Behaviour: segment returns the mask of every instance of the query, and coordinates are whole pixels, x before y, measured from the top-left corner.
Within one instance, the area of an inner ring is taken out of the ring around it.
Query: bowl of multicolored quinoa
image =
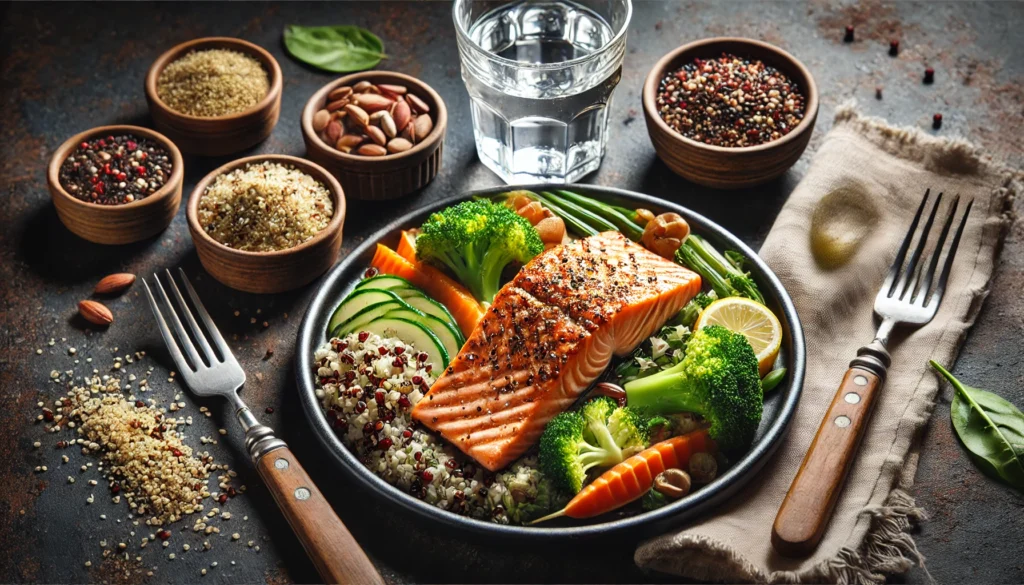
[[[149,129],[135,126],[117,125],[97,127],[71,137],[56,150],[49,163],[47,175],[48,187],[59,218],[70,231],[91,242],[111,245],[137,242],[157,235],[168,226],[176,214],[181,201],[183,177],[183,161],[180,151],[166,136]]]
[[[731,189],[758,185],[780,176],[798,160],[809,142],[818,112],[818,90],[810,71],[788,52],[765,42],[744,38],[718,37],[686,44],[665,55],[650,71],[643,86],[642,101],[648,131],[658,156],[675,173],[693,182],[716,188]]]
[[[192,239],[202,266],[216,279],[229,287],[247,292],[266,294],[282,292],[303,286],[327,271],[337,260],[340,251],[346,208],[345,194],[337,179],[322,167],[308,160],[286,155],[256,155],[232,161],[212,171],[197,184],[190,197],[186,210],[186,217]]]

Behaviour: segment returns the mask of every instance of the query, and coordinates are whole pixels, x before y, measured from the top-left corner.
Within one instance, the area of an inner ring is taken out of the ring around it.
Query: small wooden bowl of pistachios
[[[367,71],[346,76],[325,85],[310,98],[302,113],[301,123],[308,159],[324,167],[338,179],[348,197],[361,200],[383,200],[399,198],[421,189],[435,177],[440,169],[447,123],[447,109],[440,95],[425,83],[405,74],[385,71]]]

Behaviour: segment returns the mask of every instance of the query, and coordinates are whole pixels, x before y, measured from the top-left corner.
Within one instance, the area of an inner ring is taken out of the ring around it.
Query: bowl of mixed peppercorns
[[[183,160],[178,148],[162,134],[142,127],[121,125],[94,128],[70,138],[57,149],[50,162],[47,175],[48,185],[58,216],[70,231],[91,242],[103,244],[125,244],[140,241],[162,232],[176,215],[181,200],[183,177]]]
[[[663,57],[647,75],[642,96],[646,124],[657,154],[673,172],[702,185],[727,189],[753,186],[780,176],[798,160],[808,144],[818,112],[818,94],[816,84],[807,68],[786,51],[765,42],[741,38],[720,37],[693,42],[678,48]]]

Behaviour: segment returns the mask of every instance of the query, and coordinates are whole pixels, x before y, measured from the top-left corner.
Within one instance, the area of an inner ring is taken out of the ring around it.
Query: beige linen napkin
[[[803,324],[808,354],[805,388],[787,438],[756,479],[724,505],[683,530],[642,543],[634,555],[638,565],[702,581],[815,582],[884,582],[883,573],[900,573],[923,561],[906,529],[911,521],[924,516],[905,489],[912,484],[917,464],[917,437],[931,415],[939,382],[926,364],[929,359],[951,364],[986,295],[1000,246],[1010,223],[1010,203],[1021,187],[1021,175],[992,164],[967,142],[936,139],[914,129],[896,129],[879,120],[862,117],[849,106],[838,110],[834,127],[814,157],[809,170],[780,213],[760,252],[790,292]],[[946,194],[938,217],[942,218],[954,194],[974,203],[940,309],[930,325],[911,331],[897,329],[889,346],[893,361],[848,480],[820,546],[809,559],[795,560],[778,556],[771,547],[770,534],[776,513],[856,348],[871,342],[877,326],[872,310],[874,298],[927,187]],[[828,271],[818,266],[809,245],[811,218],[817,202],[828,193],[844,187],[859,190],[878,213],[878,221],[854,256],[846,264]]]

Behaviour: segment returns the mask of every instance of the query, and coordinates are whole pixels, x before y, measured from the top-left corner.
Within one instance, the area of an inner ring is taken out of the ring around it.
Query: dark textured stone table
[[[51,152],[70,135],[96,125],[118,123],[150,124],[142,84],[148,65],[166,48],[191,38],[212,35],[239,36],[268,48],[280,62],[285,78],[281,118],[271,138],[252,151],[303,155],[298,116],[307,96],[334,76],[310,70],[286,56],[279,40],[284,24],[355,24],[374,29],[384,40],[390,57],[383,66],[420,77],[437,89],[447,102],[451,117],[442,172],[424,192],[390,204],[350,202],[344,245],[345,252],[398,213],[463,190],[497,184],[498,179],[478,162],[474,149],[467,96],[460,77],[449,3],[389,3],[277,4],[7,4],[0,28],[0,189],[0,393],[0,582],[279,582],[316,580],[316,573],[242,454],[241,435],[220,403],[198,400],[165,380],[168,362],[138,286],[111,304],[117,320],[107,331],[95,331],[75,316],[75,307],[101,276],[118,270],[144,274],[176,264],[186,268],[250,376],[243,396],[287,440],[389,582],[607,582],[665,580],[665,576],[644,574],[631,563],[635,541],[597,542],[557,549],[493,542],[427,525],[361,490],[336,470],[312,435],[296,398],[291,359],[297,326],[315,284],[290,294],[254,297],[227,289],[202,272],[189,239],[182,208],[169,230],[152,240],[124,247],[100,247],[71,236],[58,221],[47,193],[44,168]],[[757,246],[829,128],[834,107],[852,97],[868,113],[927,129],[935,112],[944,114],[943,136],[964,136],[999,158],[1021,167],[1024,138],[1024,3],[713,3],[640,1],[636,5],[621,85],[617,88],[610,124],[611,141],[602,167],[586,181],[638,190],[683,203],[723,224]],[[682,42],[722,34],[753,36],[780,45],[801,58],[817,78],[823,103],[810,148],[794,169],[774,183],[739,192],[712,192],[678,179],[654,156],[639,109],[641,81],[656,58]],[[131,527],[125,504],[114,505],[103,485],[90,489],[84,478],[99,478],[93,470],[71,485],[83,457],[73,452],[67,465],[35,419],[38,400],[52,401],[62,389],[48,381],[51,370],[109,368],[112,354],[148,350],[147,364],[156,366],[152,395],[167,401],[177,391],[197,423],[187,431],[194,445],[201,434],[222,440],[205,448],[238,470],[249,492],[223,506],[233,514],[205,553],[188,520],[175,525],[169,549],[137,547],[146,530]],[[976,472],[950,430],[947,387],[929,425],[914,495],[931,516],[914,534],[934,578],[946,583],[1024,581],[1024,498]],[[991,389],[1024,405],[1024,299],[1024,244],[1019,224],[1010,234],[987,302],[954,371],[975,386]],[[185,194],[209,171],[228,159],[186,158]],[[127,552],[102,559],[100,542],[127,542]],[[900,38],[902,50],[897,59],[886,55],[890,38]],[[937,69],[934,85],[920,83],[925,64]],[[856,43],[841,42],[845,25],[856,25]],[[927,575],[916,569],[900,579],[923,583]],[[211,407],[213,418],[199,416],[198,407]],[[81,363],[75,366],[67,348],[75,347]],[[85,504],[90,490],[98,495],[94,505]]]

